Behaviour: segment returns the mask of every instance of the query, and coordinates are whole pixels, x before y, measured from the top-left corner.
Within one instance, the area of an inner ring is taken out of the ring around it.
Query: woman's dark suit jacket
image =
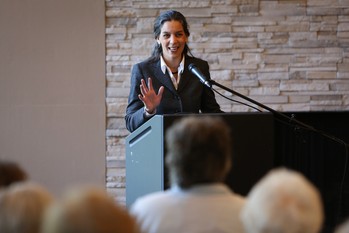
[[[147,84],[148,77],[152,78],[152,82],[155,92],[157,93],[160,87],[164,85],[164,91],[160,105],[156,108],[156,114],[192,113],[216,113],[221,112],[220,107],[215,98],[214,92],[200,82],[198,78],[188,70],[188,65],[192,63],[208,78],[210,78],[208,62],[194,57],[186,56],[184,68],[177,90],[175,89],[168,73],[164,74],[161,69],[160,60],[155,61],[147,60],[133,66],[131,77],[131,85],[125,119],[127,128],[131,133],[150,118],[144,115],[144,104],[138,97],[140,90],[141,79],[144,79]]]

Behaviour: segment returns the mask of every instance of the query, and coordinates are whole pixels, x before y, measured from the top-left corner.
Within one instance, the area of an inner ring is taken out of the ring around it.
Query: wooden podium
[[[274,121],[272,113],[261,113],[210,114],[195,114],[196,117],[207,115],[218,117],[222,117],[227,123],[230,128],[232,136],[232,160],[233,166],[226,180],[227,185],[235,192],[246,195],[252,186],[268,171],[274,167]],[[126,139],[126,203],[128,207],[139,197],[149,193],[167,189],[169,186],[167,176],[167,170],[164,162],[166,153],[165,133],[167,128],[180,118],[188,116],[188,114],[177,114],[175,115],[156,115],[132,133]]]

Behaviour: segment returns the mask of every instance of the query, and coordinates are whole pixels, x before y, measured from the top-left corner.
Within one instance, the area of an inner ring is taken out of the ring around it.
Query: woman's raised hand
[[[141,94],[138,95],[139,99],[144,103],[146,111],[151,114],[155,112],[156,107],[160,104],[162,97],[162,95],[164,91],[164,87],[162,86],[159,88],[158,93],[156,93],[153,87],[151,78],[148,78],[148,87],[146,84],[144,79],[141,80],[141,83],[140,88]]]

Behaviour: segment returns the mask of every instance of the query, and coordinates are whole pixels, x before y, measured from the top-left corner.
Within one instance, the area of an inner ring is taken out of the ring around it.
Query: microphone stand
[[[213,85],[217,86],[231,93],[256,105],[266,110],[267,110],[275,115],[283,118],[289,120],[290,123],[295,123],[309,130],[320,134],[328,138],[344,145],[344,146],[349,148],[349,144],[338,138],[316,129],[315,128],[300,121],[292,117],[290,117],[267,106],[237,92],[222,85],[211,79],[208,80],[211,90]]]

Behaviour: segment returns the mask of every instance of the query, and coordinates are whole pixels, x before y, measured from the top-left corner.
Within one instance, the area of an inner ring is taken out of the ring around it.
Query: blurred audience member
[[[322,203],[320,195],[316,187],[312,184],[301,174],[297,172],[281,168],[269,172],[261,181],[254,186],[249,194],[245,205],[242,211],[242,219],[246,232],[251,233],[316,233],[320,232],[323,222],[324,216]]]
[[[0,160],[0,189],[3,188],[10,186],[13,183],[21,181],[25,181],[28,178],[26,173],[17,163],[10,161],[8,161]]]
[[[138,232],[136,224],[134,220],[125,209],[117,205],[111,196],[108,195],[105,190],[97,188],[91,187],[89,188],[76,188],[67,192],[61,201],[57,202],[49,208],[45,216],[42,231],[44,233],[133,233]]]
[[[22,182],[13,184],[7,188],[0,191],[0,233],[39,233],[40,231],[42,217],[44,212],[49,205],[53,200],[52,195],[44,188],[37,184],[25,182]]]
[[[188,232],[192,233],[203,232],[215,232],[220,233],[233,232],[238,233],[243,232],[243,227],[239,217],[240,211],[244,203],[244,198],[232,192],[224,182],[226,176],[230,170],[231,166],[231,140],[229,128],[225,122],[218,116],[191,116],[182,118],[179,122],[174,123],[166,132],[166,138],[167,152],[166,161],[170,174],[171,189],[161,192],[152,193],[138,199],[131,207],[131,212],[137,219],[142,232],[151,233],[169,233]]]

